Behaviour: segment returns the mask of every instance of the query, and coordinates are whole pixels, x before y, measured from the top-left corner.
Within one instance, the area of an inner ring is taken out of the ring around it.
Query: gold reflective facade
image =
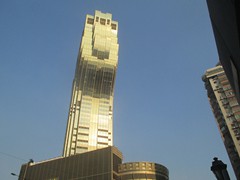
[[[119,180],[119,176],[117,166],[122,163],[122,154],[117,148],[113,147],[108,147],[97,150],[65,157],[60,157],[40,162],[27,163],[22,165],[21,170],[19,176],[19,180]]]
[[[118,61],[118,51],[119,47],[117,35],[118,33],[118,23],[112,20],[112,15],[107,13],[105,14],[95,10],[95,16],[87,15],[78,56],[74,79],[73,82],[72,93],[65,139],[63,155],[68,156],[94,150],[110,146],[113,144],[113,103],[114,85]]]
[[[130,163],[126,163],[120,164],[118,166],[118,170],[120,177],[121,180],[169,180],[169,173],[168,169],[164,166],[160,164],[149,162],[128,162]]]

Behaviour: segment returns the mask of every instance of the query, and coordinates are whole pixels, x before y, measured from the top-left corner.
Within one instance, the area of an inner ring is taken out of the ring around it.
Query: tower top
[[[96,16],[108,19],[112,19],[112,14],[108,13],[102,13],[101,11],[97,10],[95,10],[95,16]]]
[[[95,25],[93,26],[103,25],[107,27],[111,27],[110,28],[114,34],[117,34],[118,28],[118,22],[113,20],[112,19],[112,14],[108,13],[103,13],[100,11],[96,10],[94,16],[87,14],[86,19],[85,26],[91,26]]]

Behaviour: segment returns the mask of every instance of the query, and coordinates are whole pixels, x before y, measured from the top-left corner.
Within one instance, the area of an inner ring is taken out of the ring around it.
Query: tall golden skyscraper
[[[112,20],[112,15],[108,13],[104,14],[99,11],[95,11],[95,16],[87,15],[86,18],[85,25],[80,46],[72,88],[72,93],[68,118],[64,147],[63,156],[68,156],[94,150],[113,145],[113,103],[114,85],[118,61],[118,51],[119,47],[117,35],[118,33],[118,23]]]
[[[95,16],[87,15],[78,56],[74,80],[73,79],[72,93],[64,145],[63,156],[39,162],[29,162],[22,165],[19,175],[19,180],[31,179],[38,180],[46,179],[57,180],[64,180],[83,179],[88,180],[92,179],[103,180],[125,180],[136,179],[169,180],[169,172],[167,168],[160,164],[142,161],[140,162],[131,162],[122,164],[122,154],[117,148],[112,146],[113,142],[113,99],[114,85],[118,61],[118,50],[119,48],[117,35],[118,33],[118,23],[112,20],[112,15],[107,13],[105,14],[95,10]]]

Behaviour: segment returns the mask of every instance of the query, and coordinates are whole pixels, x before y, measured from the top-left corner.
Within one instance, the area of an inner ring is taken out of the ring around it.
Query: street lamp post
[[[23,180],[26,180],[26,175],[28,168],[30,165],[30,164],[34,162],[33,159],[30,159],[26,166],[23,176]]]
[[[24,180],[27,180],[26,176],[27,170],[30,164],[34,162],[33,159],[30,159],[28,163],[27,162],[26,167],[22,178],[20,179]],[[17,176],[18,178],[19,180],[21,175],[20,176],[14,173],[11,173],[12,176]]]
[[[26,180],[26,176],[27,170],[30,164],[34,162],[33,159],[30,159],[26,166],[23,176],[23,180]]]
[[[217,179],[218,180],[230,180],[229,173],[228,175],[227,169],[227,165],[225,164],[220,160],[219,161],[217,157],[214,157],[213,159],[214,161],[212,163],[211,170],[215,175]]]

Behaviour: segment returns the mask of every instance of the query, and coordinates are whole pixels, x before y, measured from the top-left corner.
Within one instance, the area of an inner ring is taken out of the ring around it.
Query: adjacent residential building
[[[204,83],[205,81],[205,86],[207,90],[208,98],[217,123],[218,127],[220,133],[227,152],[233,168],[236,176],[239,180],[240,176],[240,107],[233,91],[221,64],[215,67],[207,70],[203,78]]]
[[[66,132],[63,155],[68,156],[77,154],[98,149],[105,147],[112,146],[113,142],[113,102],[114,86],[118,61],[118,50],[119,46],[117,37],[118,31],[118,23],[112,20],[112,15],[108,13],[103,13],[99,11],[95,11],[95,16],[87,15],[84,28],[76,66],[75,75],[72,87],[72,95],[71,99]]]

